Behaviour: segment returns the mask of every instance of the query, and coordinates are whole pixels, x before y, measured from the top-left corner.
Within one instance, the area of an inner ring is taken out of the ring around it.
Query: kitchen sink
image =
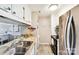
[[[17,46],[26,47],[32,46],[30,45],[34,42],[32,41],[21,41],[17,43]]]
[[[30,45],[34,42],[32,41],[23,41],[23,47],[27,47],[32,46]]]
[[[22,47],[16,47],[16,50],[14,55],[24,55],[26,53],[27,49]]]
[[[15,55],[24,55],[28,50],[33,42],[34,41],[22,41],[18,43],[15,49],[16,49],[14,56]]]

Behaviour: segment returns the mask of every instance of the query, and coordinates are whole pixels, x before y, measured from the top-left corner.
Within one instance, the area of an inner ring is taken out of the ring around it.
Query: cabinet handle
[[[23,6],[23,18],[25,21],[25,8]]]
[[[25,19],[25,17],[22,18]]]
[[[11,8],[9,7],[6,8],[5,6],[4,9],[9,10],[11,10]]]
[[[15,10],[13,13],[12,11],[12,14],[16,14]]]
[[[11,10],[11,8],[9,7],[6,9]]]

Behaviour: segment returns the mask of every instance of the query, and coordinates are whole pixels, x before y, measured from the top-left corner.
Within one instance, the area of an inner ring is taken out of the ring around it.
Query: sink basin
[[[24,55],[26,53],[27,49],[23,47],[16,47],[16,50],[14,55]]]
[[[18,43],[17,46],[26,47],[32,46],[30,45],[34,42],[32,41],[22,41]]]
[[[32,41],[23,41],[23,47],[27,47],[32,46],[30,45],[34,42]]]
[[[16,48],[16,51],[14,55],[24,55],[30,47],[33,42],[34,41],[22,41],[20,42],[19,42]]]

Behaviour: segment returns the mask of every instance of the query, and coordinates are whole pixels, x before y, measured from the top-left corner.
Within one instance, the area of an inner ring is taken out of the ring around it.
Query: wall
[[[7,37],[5,36],[4,38],[3,37],[3,35],[6,35],[10,34],[14,36],[15,39],[17,37],[15,36],[21,35],[26,28],[25,26],[24,26],[13,24],[6,23],[0,22],[0,36],[1,40],[2,38],[5,39],[8,39],[8,35]]]
[[[32,18],[31,22],[32,20],[32,25],[36,28],[38,24],[38,12],[32,12]]]
[[[46,16],[42,17],[44,16],[40,16],[38,21],[39,25],[38,29],[39,27],[39,40],[40,44],[50,44],[51,42],[51,21],[50,17],[44,17]]]
[[[51,29],[52,35],[56,35],[55,29],[58,24],[59,26],[59,21],[57,16],[52,14],[51,17]]]
[[[4,23],[0,23],[0,34],[5,35],[3,34],[7,34],[5,33],[6,31],[13,32],[13,25],[11,24]]]
[[[58,18],[59,17],[71,9],[76,6],[78,5],[76,4],[63,4],[62,6],[57,13]]]
[[[33,31],[34,36],[36,37],[36,43],[37,41],[36,45],[38,49],[39,45],[39,31],[38,24],[38,20],[39,16],[38,18],[38,12],[32,12],[32,21],[31,19],[33,27],[37,28]]]
[[[64,39],[65,29],[67,18],[69,15],[68,11],[67,13],[66,13],[61,16],[60,15],[59,22],[59,54],[62,55],[66,54],[66,49],[65,51],[66,47],[65,49],[65,43]]]

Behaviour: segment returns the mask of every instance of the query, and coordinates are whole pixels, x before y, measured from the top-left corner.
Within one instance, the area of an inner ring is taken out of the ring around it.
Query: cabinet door
[[[6,12],[10,12],[11,14],[11,4],[0,4],[0,9],[1,9]]]
[[[18,17],[23,19],[23,5],[15,4],[13,4],[12,7],[12,14],[16,15]]]
[[[34,55],[35,51],[34,50],[34,45],[32,49],[31,55]]]
[[[30,9],[26,4],[25,9],[25,20],[29,23],[31,23],[31,10]]]

